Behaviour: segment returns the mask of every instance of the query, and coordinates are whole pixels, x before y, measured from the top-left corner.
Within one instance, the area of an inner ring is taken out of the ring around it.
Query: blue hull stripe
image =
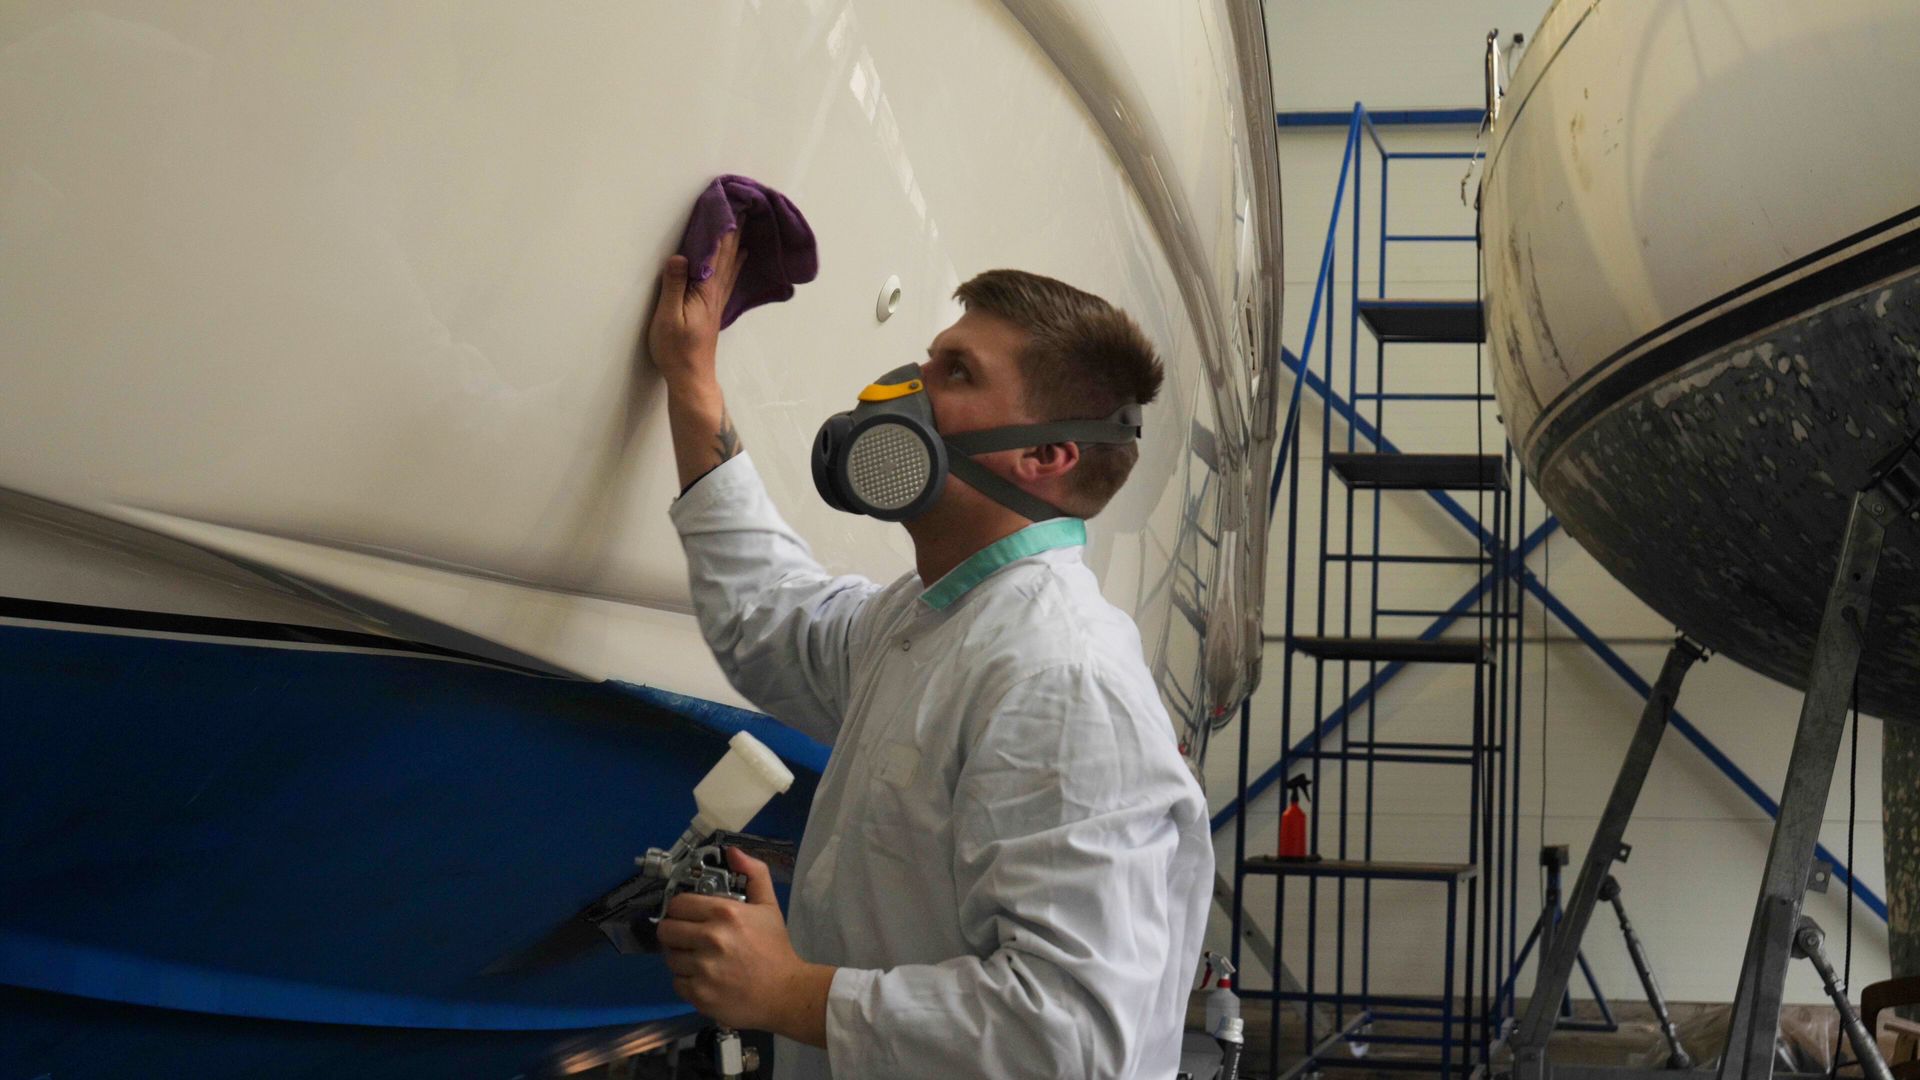
[[[438,1000],[312,985],[253,975],[205,969],[23,935],[0,933],[0,983],[23,989],[41,990],[121,1003],[246,1018],[379,1027],[479,1031],[569,1030],[644,1023],[686,1015],[691,1008],[680,1002],[624,1007],[575,1007]]]

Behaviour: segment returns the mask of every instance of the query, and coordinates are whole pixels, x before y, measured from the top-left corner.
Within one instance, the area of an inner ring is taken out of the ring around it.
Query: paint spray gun
[[[653,848],[636,860],[641,872],[626,886],[604,899],[597,926],[624,953],[658,950],[656,927],[673,897],[683,892],[745,901],[746,876],[733,872],[726,862],[725,847],[739,845],[740,832],[775,795],[789,790],[795,777],[771,750],[746,731],[733,735],[727,753],[693,790],[697,811],[689,827],[669,849]],[[731,1080],[758,1069],[757,1055],[744,1047],[736,1030],[719,1027],[715,1047],[720,1075]]]
[[[659,910],[650,918],[657,925],[671,899],[682,892],[729,897],[744,902],[745,878],[728,869],[723,844],[714,842],[724,834],[738,833],[776,795],[789,790],[795,778],[774,753],[753,736],[743,731],[732,736],[727,753],[693,790],[697,811],[687,830],[667,849],[653,848],[636,860],[643,878],[660,884]]]
[[[697,811],[689,827],[669,849],[652,848],[635,860],[640,872],[564,921],[535,944],[507,955],[482,970],[484,975],[508,976],[568,963],[608,942],[625,954],[660,952],[656,928],[672,898],[683,892],[745,900],[746,877],[729,869],[725,853],[732,846],[766,863],[773,881],[790,880],[795,854],[792,843],[739,833],[774,796],[789,790],[794,776],[764,744],[744,731],[731,737],[727,753],[693,790]],[[716,1049],[724,1077],[735,1078],[759,1066],[732,1030],[719,1027]]]
[[[682,892],[744,900],[745,877],[730,870],[724,853],[727,847],[737,847],[768,864],[775,881],[784,880],[793,863],[792,844],[738,833],[775,795],[789,790],[794,777],[773,752],[751,735],[741,731],[730,739],[728,753],[693,789],[697,811],[689,827],[669,849],[652,848],[635,860],[640,872],[581,911],[577,921],[594,927],[623,954],[659,952],[656,928],[672,898]],[[570,957],[578,946],[570,939],[538,947],[515,959],[514,967],[528,967],[549,959]]]

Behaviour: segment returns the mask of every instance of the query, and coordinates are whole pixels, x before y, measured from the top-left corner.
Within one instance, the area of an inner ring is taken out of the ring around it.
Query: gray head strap
[[[1008,427],[944,436],[947,447],[963,456],[1067,442],[1089,444],[1122,444],[1134,441],[1140,436],[1142,428],[1142,408],[1137,404],[1128,404],[1104,419],[1058,421]]]
[[[1142,429],[1142,408],[1137,404],[1128,404],[1105,419],[1060,421],[1000,428],[942,437],[948,448],[948,472],[996,502],[1035,522],[1075,516],[1025,491],[971,459],[971,455],[1060,443],[1124,444],[1138,439]]]
[[[1035,522],[1073,515],[1019,488],[963,454],[950,454],[947,462],[950,474],[978,490],[992,500]]]

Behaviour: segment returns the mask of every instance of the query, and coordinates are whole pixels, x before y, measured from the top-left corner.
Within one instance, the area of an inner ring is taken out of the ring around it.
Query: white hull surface
[[[658,266],[676,245],[691,199],[715,173],[743,172],[782,189],[804,210],[820,240],[822,272],[793,302],[752,311],[723,336],[721,372],[739,430],[787,515],[831,568],[887,579],[911,567],[901,530],[831,511],[813,494],[806,455],[815,426],[875,374],[915,358],[958,311],[949,294],[973,272],[1008,265],[1055,275],[1107,297],[1137,316],[1170,364],[1165,397],[1148,411],[1141,467],[1094,529],[1091,559],[1113,600],[1136,614],[1177,716],[1230,705],[1252,677],[1264,483],[1259,451],[1272,429],[1255,363],[1279,318],[1272,291],[1264,104],[1250,145],[1232,23],[1247,16],[1214,3],[1113,5],[1089,0],[882,2],[255,4],[20,1],[0,13],[0,597],[363,630],[594,679],[610,677],[735,702],[692,625],[681,552],[664,510],[677,493],[660,383],[637,352]],[[896,314],[879,322],[875,299],[891,276],[903,286]],[[1192,528],[1228,538],[1218,559]]]

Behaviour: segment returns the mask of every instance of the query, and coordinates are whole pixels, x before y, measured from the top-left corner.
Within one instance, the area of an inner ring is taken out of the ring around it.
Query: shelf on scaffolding
[[[1350,488],[1358,490],[1414,490],[1425,491],[1504,490],[1507,479],[1504,457],[1495,454],[1334,452],[1325,457],[1329,468]]]
[[[1468,881],[1478,876],[1479,869],[1475,864],[1368,860],[1326,859],[1317,860],[1283,859],[1267,856],[1248,856],[1244,865],[1244,873],[1281,877],[1391,880]]]
[[[1361,299],[1356,305],[1360,316],[1378,340],[1384,343],[1477,344],[1486,341],[1482,304],[1478,300],[1396,299]]]
[[[1296,636],[1292,643],[1298,651],[1327,660],[1346,660],[1380,662],[1478,664],[1487,661],[1489,651],[1486,643],[1474,640],[1401,638],[1371,638]]]

